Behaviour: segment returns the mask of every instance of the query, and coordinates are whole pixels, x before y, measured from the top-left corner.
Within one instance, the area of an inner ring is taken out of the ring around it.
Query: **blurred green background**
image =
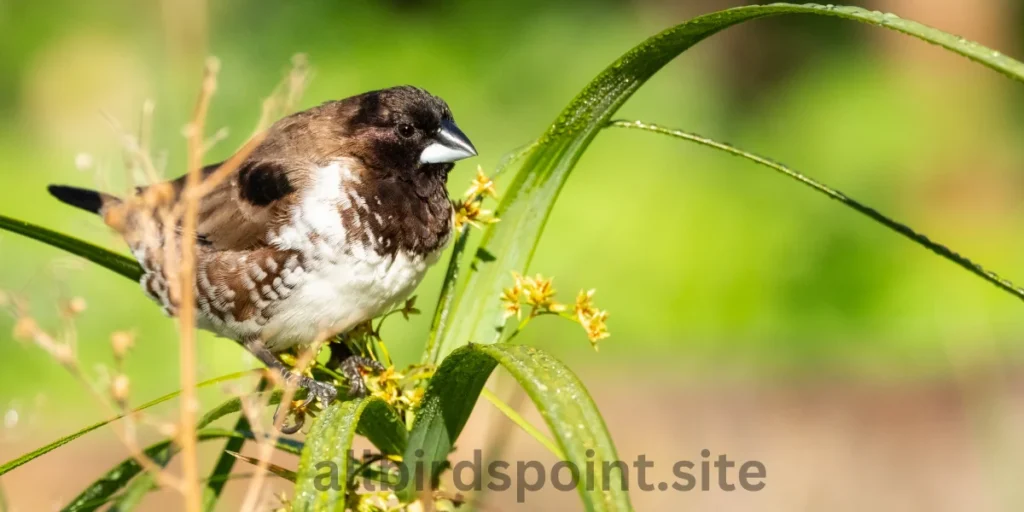
[[[581,288],[597,288],[596,304],[609,310],[611,335],[594,354],[578,326],[546,319],[533,323],[524,340],[547,348],[597,383],[629,383],[634,372],[665,376],[660,382],[902,382],[1013,368],[1022,356],[1019,339],[1024,323],[1020,301],[843,207],[758,166],[685,143],[642,133],[611,130],[599,136],[563,190],[530,272],[552,275],[566,302]],[[294,53],[306,52],[315,72],[302,106],[406,82],[445,97],[482,156],[459,165],[449,181],[454,194],[463,192],[477,163],[490,170],[503,154],[537,137],[583,85],[628,48],[672,23],[742,1],[595,0],[502,2],[411,0],[348,2],[222,0],[198,10],[183,2],[0,0],[0,212],[122,249],[97,219],[58,204],[46,195],[45,184],[56,182],[120,191],[126,187],[117,133],[101,112],[134,133],[144,99],[155,101],[155,148],[165,152],[169,177],[182,173],[185,150],[181,129],[190,116],[205,54],[219,56],[223,67],[209,122],[210,131],[227,126],[230,135],[210,152],[210,162],[227,156],[252,132],[263,100],[283,76]],[[777,159],[901,220],[1007,277],[1023,280],[1022,152],[1024,88],[966,60],[912,39],[848,22],[814,17],[784,17],[736,27],[697,46],[660,72],[618,115],[695,131]],[[110,332],[133,329],[139,340],[127,366],[139,401],[177,388],[177,331],[131,282],[32,241],[0,232],[0,288],[31,303],[33,317],[57,327],[59,302],[80,295],[90,306],[77,323],[81,359],[88,369],[111,364]],[[70,419],[60,433],[104,414],[61,368],[37,348],[13,341],[9,315],[0,318],[0,407],[36,411],[39,417]],[[1006,0],[874,0],[864,6],[898,13],[1019,56],[1024,48],[1024,2]],[[200,372],[204,378],[255,366],[233,343],[202,335]],[[428,320],[424,316],[412,322],[389,321],[383,335],[402,362],[418,360]],[[421,310],[431,311],[442,274],[437,268],[419,290]],[[96,168],[76,170],[79,154],[89,154]]]

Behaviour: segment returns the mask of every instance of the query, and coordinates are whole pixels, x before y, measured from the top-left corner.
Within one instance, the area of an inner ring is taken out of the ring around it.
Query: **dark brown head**
[[[477,155],[476,149],[455,123],[450,109],[443,100],[421,89],[410,86],[400,86],[361,94],[340,102],[346,134],[359,147],[354,151],[368,166],[387,173],[405,174],[414,180],[423,174],[444,179],[455,161]]]

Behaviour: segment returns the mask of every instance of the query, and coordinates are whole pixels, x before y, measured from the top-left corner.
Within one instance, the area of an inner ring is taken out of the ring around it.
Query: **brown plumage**
[[[382,90],[327,103],[287,117],[275,123],[241,165],[200,199],[197,223],[196,303],[201,327],[241,342],[267,365],[281,371],[327,403],[334,397],[334,388],[288,372],[272,353],[340,333],[405,299],[451,237],[452,207],[446,191],[446,178],[455,161],[477,153],[455,124],[446,103],[420,89],[406,86]],[[71,187],[51,186],[51,193],[66,203],[101,214],[106,223],[120,232],[146,272],[140,282],[147,294],[173,316],[181,303],[174,286],[180,242],[179,213],[185,177],[137,190],[136,195],[125,199]],[[356,366],[368,360],[348,364],[352,392],[364,392]],[[216,172],[220,163],[202,169],[206,177]]]

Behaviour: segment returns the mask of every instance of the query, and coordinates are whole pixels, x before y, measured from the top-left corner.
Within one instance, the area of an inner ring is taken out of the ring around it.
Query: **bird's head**
[[[421,89],[410,86],[401,86],[366,93],[344,100],[342,107],[347,114],[340,119],[346,124],[345,130],[359,146],[359,156],[372,167],[391,173],[408,174],[407,178],[418,180],[428,176],[445,179],[456,161],[478,155],[475,147],[455,123],[450,109],[445,101]]]

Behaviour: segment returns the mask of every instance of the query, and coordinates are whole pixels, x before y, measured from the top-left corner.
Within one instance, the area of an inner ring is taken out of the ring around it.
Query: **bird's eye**
[[[403,123],[398,126],[398,133],[403,137],[408,138],[413,136],[415,132],[415,128],[410,124]]]

